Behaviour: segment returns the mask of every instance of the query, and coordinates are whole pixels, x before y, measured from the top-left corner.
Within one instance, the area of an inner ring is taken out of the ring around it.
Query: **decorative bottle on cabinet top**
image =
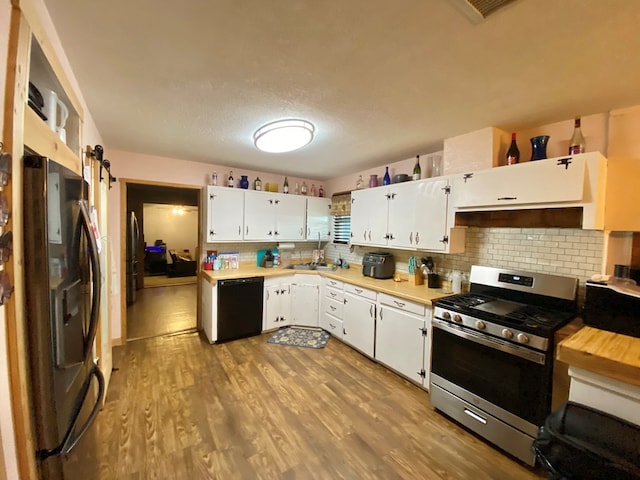
[[[283,193],[288,194],[289,192],[289,188],[288,179],[286,175],[285,177],[283,187]]]
[[[569,145],[569,154],[572,155],[576,154],[585,153],[586,149],[586,144],[585,139],[581,131],[581,121],[580,117],[576,117],[574,123],[574,129]]]
[[[318,192],[318,196],[320,197],[324,197],[324,189],[322,185],[320,185]]]
[[[257,191],[261,191],[262,189],[262,182],[260,178],[258,177],[257,177],[254,182],[254,189]]]
[[[419,180],[421,177],[421,167],[419,161],[421,156],[417,155],[416,158],[416,162],[413,171],[412,179],[415,180]]]
[[[359,175],[358,179],[356,183],[356,188],[357,190],[365,188],[364,187],[364,182],[362,178],[362,175]]]
[[[303,195],[307,195],[307,186],[305,181],[303,181],[302,184],[300,193]]]
[[[510,146],[506,154],[506,164],[511,165],[519,163],[520,153],[516,141],[516,133],[512,133],[511,142]]]
[[[392,182],[391,181],[389,173],[389,168],[387,165],[383,179],[383,185],[388,185]]]
[[[233,188],[235,185],[234,178],[231,170],[229,173],[227,184],[227,186]]]
[[[369,182],[369,188],[373,188],[378,186],[378,177],[376,174],[372,174],[370,177]]]
[[[241,175],[240,186],[240,188],[244,189],[248,189],[249,185],[248,176],[244,175]]]

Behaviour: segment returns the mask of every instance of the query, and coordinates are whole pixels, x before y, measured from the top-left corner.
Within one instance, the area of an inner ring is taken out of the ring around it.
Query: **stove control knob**
[[[502,330],[502,337],[508,339],[512,339],[514,335],[512,331],[506,328]]]
[[[462,323],[462,318],[459,314],[455,314],[453,317],[453,321],[457,323]]]
[[[444,311],[442,314],[442,317],[447,320],[451,319],[451,315],[448,311]]]
[[[482,320],[477,320],[475,324],[476,328],[480,330],[484,330],[486,327],[486,326],[485,322],[481,321]]]
[[[522,333],[519,333],[516,338],[517,338],[518,342],[525,344],[529,343],[529,338],[526,334]]]

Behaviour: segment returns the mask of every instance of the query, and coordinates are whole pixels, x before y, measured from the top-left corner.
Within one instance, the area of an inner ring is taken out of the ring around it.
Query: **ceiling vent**
[[[512,2],[514,0],[450,0],[450,2],[474,24],[478,24],[484,21],[488,16],[507,4]]]

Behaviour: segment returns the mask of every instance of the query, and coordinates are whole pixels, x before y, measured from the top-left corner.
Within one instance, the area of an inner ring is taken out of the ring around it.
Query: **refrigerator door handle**
[[[41,461],[53,456],[67,455],[76,445],[93,423],[103,402],[105,391],[105,384],[104,377],[98,366],[92,362],[92,368],[84,383],[73,407],[73,416],[71,421],[61,443],[53,449],[37,450],[36,455],[37,459]],[[98,394],[96,402],[83,426],[75,436],[74,435],[76,425],[79,418],[82,407],[86,399],[90,389],[91,381],[94,376],[98,382]]]
[[[86,362],[92,354],[92,349],[96,334],[99,313],[101,285],[100,262],[98,254],[98,250],[91,219],[86,200],[80,200],[79,203],[83,221],[83,227],[89,243],[89,248],[92,273],[92,303],[91,307],[89,327],[86,340],[84,347],[84,356]]]

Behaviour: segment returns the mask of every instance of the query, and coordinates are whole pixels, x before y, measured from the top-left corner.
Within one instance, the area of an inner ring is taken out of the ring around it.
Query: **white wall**
[[[198,242],[198,209],[195,207],[183,207],[183,214],[178,214],[174,212],[176,206],[163,204],[149,204],[145,203],[143,206],[143,218],[144,238],[148,245],[153,245],[155,240],[159,239],[163,240],[167,247],[167,251],[174,250],[179,254],[187,248],[194,259]]]

